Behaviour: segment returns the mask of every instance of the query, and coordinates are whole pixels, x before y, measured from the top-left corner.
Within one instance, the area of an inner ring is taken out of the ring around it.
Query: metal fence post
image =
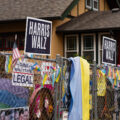
[[[93,109],[94,113],[93,111],[95,120],[99,119],[98,118],[97,111],[97,85],[96,72],[96,61],[94,61],[93,72],[93,87],[92,88],[93,92],[92,90],[93,96],[93,104],[92,102],[93,106]]]
[[[58,83],[55,83],[55,92],[54,90],[55,95],[54,99],[55,103],[54,114],[54,120],[57,120],[57,116],[58,118],[57,114],[58,110],[57,112],[58,108],[57,110],[58,103],[57,105],[58,97]],[[57,64],[60,65],[60,55],[58,53],[56,56],[56,66]]]
[[[61,101],[62,103],[61,99],[62,91],[62,86],[63,74],[63,58],[61,57],[60,61],[61,73],[60,79],[59,82],[59,103],[58,116],[58,120],[60,119],[61,106]]]
[[[118,89],[114,89],[114,103],[116,116],[116,120],[119,120],[119,116],[118,107],[118,100],[117,102],[118,96]]]

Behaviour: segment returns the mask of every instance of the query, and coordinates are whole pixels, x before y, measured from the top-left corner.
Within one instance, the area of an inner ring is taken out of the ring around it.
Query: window
[[[74,57],[79,54],[79,48],[78,39],[78,35],[66,35],[65,38],[65,57]]]
[[[15,35],[16,33],[2,33],[4,34],[0,34],[0,50],[12,50],[14,41],[15,41]],[[17,45],[20,50],[23,50],[24,48],[24,39],[25,33],[17,33],[17,41]]]
[[[93,0],[93,10],[98,11],[98,0]]]
[[[95,11],[98,11],[98,8],[99,0],[86,0],[86,8],[91,9]]]
[[[82,39],[81,44],[81,49],[82,47],[81,52],[81,56],[82,54],[83,58],[87,59],[90,63],[93,63],[93,60],[96,60],[96,55],[95,51],[96,53],[95,46],[95,35],[93,34],[84,34],[83,36],[82,34],[82,38],[81,41]]]
[[[91,9],[92,7],[92,1],[90,0],[86,0],[86,8]]]
[[[102,48],[103,36],[108,37],[110,37],[110,34],[108,33],[100,33],[99,35],[98,48],[98,63],[99,65],[102,64]]]

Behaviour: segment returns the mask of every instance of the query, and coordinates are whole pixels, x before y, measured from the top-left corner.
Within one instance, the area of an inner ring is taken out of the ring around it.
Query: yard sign
[[[103,37],[103,46],[102,59],[102,63],[114,65],[116,65],[116,40],[113,39],[108,37]]]
[[[18,86],[19,86],[33,87],[33,76],[34,78],[33,71],[31,70],[31,66],[34,64],[29,62],[18,61],[14,68],[13,67],[12,80],[12,84]]]
[[[26,26],[25,44],[25,48],[24,51],[26,53],[32,53],[36,55],[50,55],[51,44],[52,30],[52,22],[50,21],[39,19],[34,18],[30,17],[27,17]]]

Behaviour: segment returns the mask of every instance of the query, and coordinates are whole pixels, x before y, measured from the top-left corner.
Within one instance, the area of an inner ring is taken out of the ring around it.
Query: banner
[[[0,120],[29,120],[29,107],[21,107],[19,108],[12,108],[4,109],[0,109]]]
[[[33,87],[33,79],[34,75],[33,74],[33,69],[32,71],[31,66],[34,64],[29,62],[18,61],[14,68],[13,67],[12,80],[12,84],[18,86],[19,86]]]
[[[103,37],[103,46],[102,59],[102,63],[116,65],[116,40],[106,37]]]
[[[27,17],[26,28],[25,44],[25,48],[24,52],[27,53],[32,53],[38,55],[50,55],[51,42],[52,34],[51,35],[52,31],[52,23],[51,21],[41,20],[43,19],[38,19],[30,17]]]

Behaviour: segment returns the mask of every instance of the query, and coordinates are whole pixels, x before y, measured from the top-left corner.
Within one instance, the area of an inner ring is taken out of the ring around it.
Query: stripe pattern
[[[15,66],[15,65],[17,62],[17,61],[21,56],[16,44],[16,42],[14,42],[13,48],[13,52],[12,65]]]

